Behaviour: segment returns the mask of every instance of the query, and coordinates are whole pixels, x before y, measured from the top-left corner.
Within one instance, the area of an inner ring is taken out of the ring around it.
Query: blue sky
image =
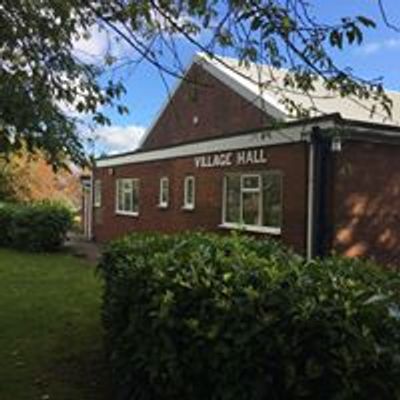
[[[386,88],[394,90],[400,90],[400,34],[386,27],[379,11],[377,0],[308,0],[314,6],[314,14],[323,20],[332,22],[343,16],[351,16],[362,15],[370,17],[377,22],[377,28],[366,32],[364,42],[361,46],[348,47],[341,52],[337,52],[337,59],[341,65],[352,67],[357,74],[367,78],[374,78],[383,77]],[[165,100],[169,95],[157,68],[144,62],[132,70],[124,71],[123,76],[127,93],[122,100],[130,109],[129,115],[120,116],[114,110],[106,110],[107,115],[112,119],[112,127],[98,128],[97,133],[98,138],[97,151],[113,152],[124,151],[134,148],[144,131],[151,123]],[[384,0],[386,12],[390,21],[400,27],[400,8],[397,0]],[[176,41],[183,64],[187,65],[193,56],[195,49],[182,38],[177,38]],[[81,44],[82,49],[98,51],[104,45],[102,36],[94,34],[90,42]],[[164,76],[167,80],[170,88],[174,85],[175,78]]]

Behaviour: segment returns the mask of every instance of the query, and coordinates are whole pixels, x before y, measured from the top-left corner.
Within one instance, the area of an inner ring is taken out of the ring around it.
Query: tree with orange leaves
[[[0,201],[8,201],[27,202],[47,199],[60,201],[65,203],[74,208],[78,208],[80,204],[80,182],[79,177],[82,170],[71,164],[69,170],[63,169],[56,171],[47,163],[44,157],[39,154],[32,155],[27,152],[19,152],[18,154],[14,154],[8,159],[0,160]]]

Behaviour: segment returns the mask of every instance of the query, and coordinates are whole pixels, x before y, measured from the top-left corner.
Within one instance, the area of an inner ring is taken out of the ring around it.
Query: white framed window
[[[169,181],[168,177],[163,177],[160,179],[159,198],[159,207],[162,208],[167,208],[169,204]]]
[[[193,210],[195,207],[195,180],[194,176],[186,176],[184,180],[184,200],[183,209],[188,210]]]
[[[125,179],[117,179],[116,184],[116,212],[117,214],[137,216],[139,212],[139,179]]]
[[[101,207],[102,200],[101,181],[102,180],[96,179],[94,182],[94,195],[93,193],[94,201],[94,207]]]
[[[223,200],[223,220],[222,227],[231,228],[241,228],[245,230],[275,234],[281,234],[282,216],[282,174],[278,171],[267,171],[269,172],[242,174],[229,174],[224,177]]]

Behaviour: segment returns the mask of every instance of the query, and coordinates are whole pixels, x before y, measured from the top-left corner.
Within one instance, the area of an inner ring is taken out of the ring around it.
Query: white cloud
[[[378,43],[369,43],[359,48],[360,52],[366,55],[368,55],[373,54],[381,50],[382,46],[382,44]]]
[[[94,25],[85,32],[81,32],[79,37],[73,43],[73,50],[75,55],[84,62],[95,63],[104,61],[105,55],[110,55],[116,58],[120,58],[128,55],[128,54],[134,50],[123,40],[114,33],[104,28],[97,25]]]
[[[104,126],[97,128],[90,136],[95,140],[95,146],[97,151],[105,152],[111,154],[135,150],[138,146],[140,141],[146,129],[143,126],[135,125],[122,126],[118,125],[113,125],[111,126]]]
[[[104,39],[106,39],[106,31],[100,31],[97,27],[93,27],[87,32],[82,34],[79,39],[75,40],[73,44],[76,51],[85,53],[93,55],[99,55],[103,53],[104,49]]]
[[[91,63],[99,63],[103,61],[105,56],[111,56],[117,59],[128,57],[131,59],[135,56],[140,58],[140,54],[121,36],[117,33],[105,26],[94,25],[85,31],[80,32],[78,37],[73,41],[73,50],[75,55],[84,62]],[[181,27],[192,27],[197,25],[194,19],[188,16],[180,16],[176,19],[171,15],[168,19],[155,10],[151,10],[151,15],[152,21],[157,28],[155,32],[161,32],[169,35],[175,39],[183,39],[184,35],[176,29],[170,19],[174,20],[174,23]],[[129,37],[131,33],[128,28],[118,22],[116,26],[123,34]],[[200,33],[204,33],[204,31],[190,34],[193,38],[199,39]],[[145,48],[151,44],[143,38],[143,44]]]
[[[190,34],[194,39],[198,39],[201,33],[201,29],[197,32],[191,31],[194,29],[200,28],[199,24],[194,18],[187,15],[180,15],[177,17],[171,14],[168,14],[165,10],[165,15],[161,14],[157,9],[151,9],[150,14],[152,21],[160,32],[163,32],[167,34],[176,39],[184,39],[185,36],[177,27],[184,30],[189,28]]]
[[[388,39],[378,42],[373,42],[367,43],[357,49],[358,52],[364,55],[368,55],[375,54],[379,52],[384,51],[395,50],[400,49],[400,38],[390,38],[392,39]]]
[[[386,47],[389,48],[400,49],[400,38],[395,38],[397,39],[390,39],[386,41]]]
[[[109,41],[108,34],[105,30],[99,30],[98,26],[94,26],[86,32],[82,32],[79,37],[73,43],[73,48],[75,55],[84,61],[93,62],[97,58],[102,57],[106,54],[107,46]]]

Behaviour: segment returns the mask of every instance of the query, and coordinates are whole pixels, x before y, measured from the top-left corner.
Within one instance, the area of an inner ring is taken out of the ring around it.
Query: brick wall
[[[174,145],[185,142],[210,138],[239,131],[249,130],[267,125],[270,119],[265,113],[204,70],[201,66],[194,64],[188,72],[186,79],[179,87],[141,148],[145,150]],[[198,122],[194,124],[194,118],[197,118]]]
[[[307,185],[307,157],[306,144],[302,143],[265,147],[264,151],[269,161],[266,165],[251,165],[238,167],[212,168],[196,168],[192,157],[154,162],[126,165],[113,168],[113,176],[108,168],[99,168],[95,170],[95,179],[102,179],[102,207],[95,211],[94,233],[97,240],[106,241],[131,231],[153,231],[172,232],[189,230],[226,231],[217,227],[222,221],[222,205],[223,179],[224,173],[239,171],[281,170],[283,174],[283,222],[281,238],[286,243],[292,246],[297,250],[303,252],[305,245]],[[140,178],[140,190],[139,217],[115,215],[115,179],[124,178]],[[196,179],[196,206],[194,211],[188,211],[182,210],[183,200],[183,183],[185,175],[194,175]],[[170,205],[168,209],[158,209],[159,191],[159,179],[164,176],[168,176],[170,180]]]
[[[349,141],[344,144],[342,152],[335,154],[335,167],[332,223],[333,229],[333,247],[339,252],[349,256],[363,256],[372,257],[385,264],[400,264],[400,166],[399,147],[395,145]]]

